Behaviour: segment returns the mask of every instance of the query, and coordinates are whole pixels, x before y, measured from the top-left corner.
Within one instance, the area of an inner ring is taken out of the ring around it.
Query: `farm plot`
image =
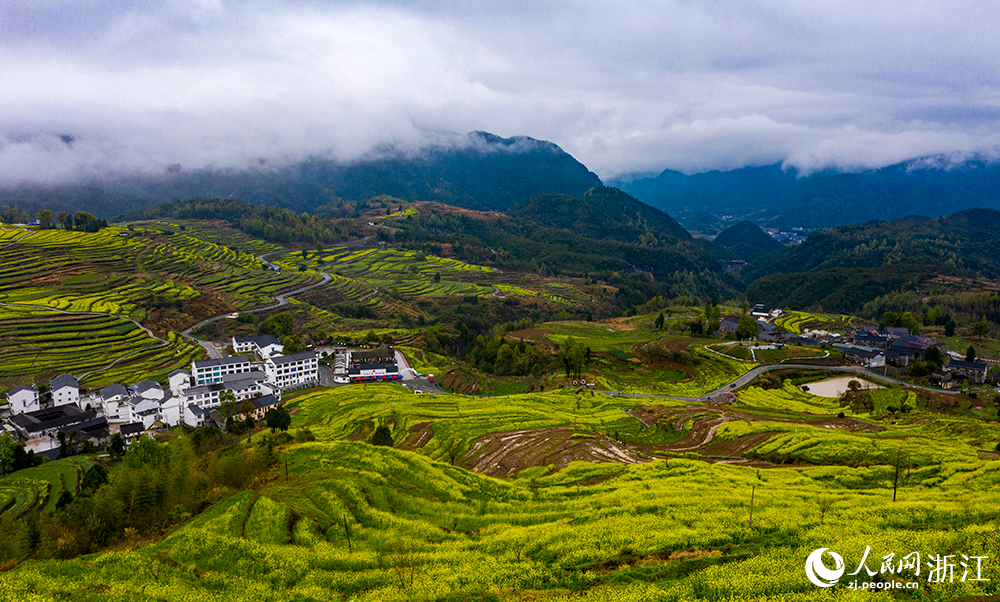
[[[274,294],[309,281],[309,276],[295,272],[276,274],[252,255],[184,234],[164,235],[158,231],[137,230],[127,237],[119,229],[109,228],[96,233],[70,232],[62,230],[33,231],[30,236],[0,249],[0,302],[35,304],[71,311],[108,313],[143,320],[148,317],[151,305],[173,304],[186,308],[185,302],[204,297],[213,298],[209,303],[224,304],[219,310],[260,305],[270,301]]]
[[[307,250],[287,253],[276,262],[287,271],[304,270],[331,273],[336,279],[331,285],[351,300],[377,304],[375,300],[385,295],[398,298],[422,298],[468,296],[507,296],[539,298],[562,304],[589,300],[588,296],[565,284],[543,281],[535,281],[534,277],[503,274],[491,268],[406,250],[369,248],[363,249],[334,248],[321,251]]]
[[[82,384],[89,387],[99,387],[122,379],[130,381],[133,374],[142,373],[144,377],[156,379],[203,356],[203,350],[188,341],[168,335],[167,346],[150,336],[131,322],[110,316],[66,314],[43,309],[0,306],[0,386],[6,388],[32,382],[47,383],[50,378],[68,372],[83,378]],[[107,368],[114,361],[120,361],[115,367]]]

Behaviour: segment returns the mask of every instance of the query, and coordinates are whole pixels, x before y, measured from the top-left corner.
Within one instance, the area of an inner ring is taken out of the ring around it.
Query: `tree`
[[[294,329],[294,319],[291,313],[283,312],[274,315],[270,317],[261,324],[259,329],[261,334],[270,334],[280,339],[280,338],[291,334]]]
[[[287,431],[291,422],[291,417],[288,411],[283,407],[269,409],[265,415],[265,424],[273,432],[280,430],[281,431]]]
[[[905,312],[902,316],[900,322],[900,326],[907,328],[910,334],[917,335],[920,333],[921,327],[920,323],[913,317],[911,312]]]
[[[16,443],[9,433],[3,432],[0,436],[0,474],[4,475],[13,471],[14,465],[14,458]]]
[[[441,276],[439,272],[436,272],[434,275],[433,279],[434,283],[439,283],[441,280]]]
[[[222,390],[219,395],[219,411],[222,416],[227,418],[232,416],[236,413],[237,401],[234,391],[229,390]]]
[[[950,319],[944,323],[944,332],[946,337],[950,337],[954,336],[957,325],[956,321],[954,319]]]
[[[740,317],[736,332],[737,339],[741,341],[756,338],[760,332],[756,320],[746,314],[744,314]]]
[[[943,364],[943,358],[939,348],[934,346],[931,346],[926,349],[924,353],[924,361],[935,366],[935,369],[940,369]]]
[[[981,320],[973,323],[969,326],[973,335],[978,337],[979,340],[982,340],[982,337],[990,333],[990,327],[989,323],[985,320]]]
[[[965,360],[968,362],[974,362],[977,356],[975,348],[973,346],[969,346],[967,350]]]
[[[50,229],[52,226],[53,212],[47,209],[43,209],[38,211],[37,218],[40,223],[40,227],[43,229]]]
[[[655,321],[655,325],[658,331],[664,328],[665,317],[664,312],[661,311],[657,317]]]
[[[855,379],[851,379],[848,384],[848,389],[853,392],[860,391],[862,387],[861,383]]]
[[[292,334],[282,338],[281,341],[285,353],[297,353],[305,350],[306,346],[300,335],[296,334]]]
[[[125,454],[126,448],[125,442],[123,436],[119,433],[112,436],[109,446],[109,452],[113,458],[120,458]]]
[[[391,432],[388,427],[384,425],[381,425],[376,428],[372,436],[371,441],[372,444],[378,446],[387,446],[391,447],[393,443]]]

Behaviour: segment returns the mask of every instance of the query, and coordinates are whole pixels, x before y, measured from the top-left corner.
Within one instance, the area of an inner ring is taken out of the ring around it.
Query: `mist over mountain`
[[[348,163],[325,159],[313,159],[275,168],[265,167],[243,170],[188,170],[177,167],[158,177],[125,177],[79,186],[43,187],[24,186],[0,190],[0,204],[16,204],[32,214],[36,209],[73,210],[84,209],[105,218],[168,201],[198,197],[240,199],[256,205],[275,205],[306,213],[338,199],[361,200],[384,194],[412,201],[436,201],[469,209],[504,210],[532,196],[547,193],[580,196],[589,189],[602,184],[600,178],[554,143],[526,137],[504,138],[483,132],[474,132],[456,141],[419,150],[384,148],[370,158]]]
[[[787,228],[800,227],[809,229],[833,227],[877,219],[886,220],[916,214],[935,217],[974,207],[1000,208],[1000,164],[977,160],[955,164],[939,158],[923,158],[866,171],[851,173],[828,171],[804,174],[777,164],[726,171],[712,171],[689,175],[668,169],[654,178],[620,179],[609,182],[639,199],[672,215],[687,227],[694,229],[718,229],[723,222],[721,216],[749,220],[772,227]]]

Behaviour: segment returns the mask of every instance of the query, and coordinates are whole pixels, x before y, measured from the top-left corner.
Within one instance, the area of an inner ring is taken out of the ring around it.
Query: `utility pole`
[[[897,501],[896,500],[898,483],[900,470],[900,453],[898,450],[896,455],[895,470],[894,478],[893,497],[893,502]]]

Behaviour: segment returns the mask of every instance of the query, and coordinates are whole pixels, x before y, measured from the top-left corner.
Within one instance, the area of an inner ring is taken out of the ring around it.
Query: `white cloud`
[[[444,133],[482,130],[553,140],[603,176],[627,171],[669,168],[693,171],[781,161],[804,168],[877,166],[924,154],[993,152],[1000,118],[1000,19],[992,2],[705,2],[481,3],[439,2],[355,3],[189,1],[149,6],[143,2],[60,2],[0,3],[5,39],[0,58],[0,182],[66,181],[135,170],[154,173],[170,165],[238,167],[260,162],[279,163],[316,155],[350,159],[389,144],[413,148]],[[59,134],[73,134],[73,144],[62,143]]]

